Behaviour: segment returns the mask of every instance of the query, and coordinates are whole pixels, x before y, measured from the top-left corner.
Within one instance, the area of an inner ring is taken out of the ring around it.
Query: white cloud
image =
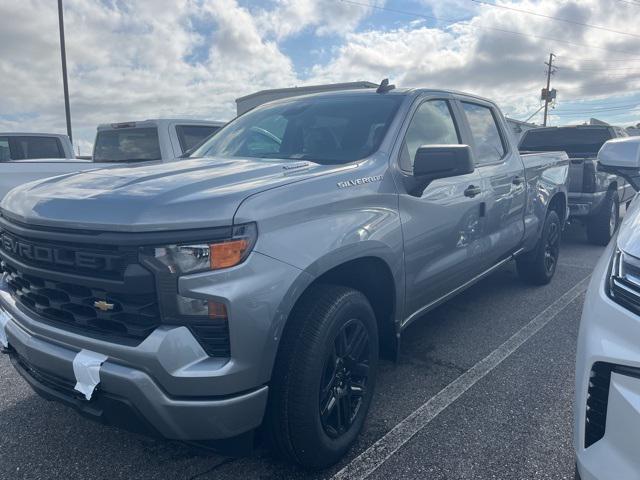
[[[248,11],[238,6],[235,0],[219,0],[203,3],[189,1],[99,2],[88,0],[66,0],[65,18],[72,115],[76,136],[83,141],[86,154],[98,123],[163,116],[184,116],[227,120],[235,115],[234,99],[257,89],[293,83],[295,76],[290,59],[281,53],[275,43],[263,39]],[[0,18],[9,19],[8,28],[0,30],[0,90],[5,93],[0,99],[0,129],[65,131],[56,4],[42,0],[29,0],[22,2],[2,2]],[[205,50],[199,62],[187,62],[189,55],[199,48]],[[204,25],[205,36],[192,27],[194,20]]]
[[[98,123],[163,116],[187,116],[225,120],[234,117],[236,97],[261,89],[334,81],[367,80],[377,81],[387,76],[400,86],[446,87],[469,91],[496,99],[506,111],[522,118],[539,107],[539,92],[544,83],[544,64],[550,50],[557,54],[559,68],[552,85],[559,90],[559,109],[569,100],[630,95],[640,88],[640,38],[608,32],[458,0],[447,2],[423,0],[423,13],[442,17],[469,19],[458,24],[431,28],[418,17],[405,16],[403,26],[398,28],[397,17],[384,26],[362,28],[374,10],[339,0],[274,0],[241,7],[237,0],[65,0],[65,9],[72,115],[76,138],[86,154]],[[0,90],[0,130],[35,130],[65,132],[62,94],[56,4],[48,0],[0,2]],[[637,34],[639,7],[620,2],[610,3],[593,0],[514,0],[502,4]],[[302,32],[316,34],[317,51],[330,52],[330,61],[296,73],[293,62],[279,47],[283,39],[294,39]],[[536,38],[549,37],[600,48],[583,47]],[[325,41],[326,34],[342,40],[333,50]],[[394,13],[377,9],[375,26],[383,18]],[[609,52],[602,49],[638,52],[635,56]],[[357,0],[384,7],[383,0]],[[506,34],[500,30],[520,31],[523,35]],[[399,2],[393,2],[393,8],[404,9]]]
[[[257,23],[263,33],[268,35],[272,34],[280,40],[298,33],[307,28],[313,28],[316,34],[320,36],[331,34],[343,35],[351,31],[358,26],[360,22],[372,12],[374,8],[362,6],[370,2],[362,1],[360,5],[341,0],[275,0],[274,8],[267,10],[263,9],[258,12]],[[384,6],[385,0],[370,1],[371,5]]]
[[[544,83],[544,62],[551,50],[558,55],[557,62],[561,67],[554,77],[553,87],[559,89],[559,102],[590,97],[606,97],[637,92],[640,85],[640,39],[492,7],[482,7],[470,21],[458,23],[448,28],[415,27],[410,25],[390,31],[371,31],[350,33],[329,64],[315,66],[312,75],[324,81],[343,81],[354,77],[377,79],[389,76],[394,82],[403,86],[449,88],[472,92],[496,99],[511,113],[522,116],[536,109],[539,103],[539,92]],[[640,8],[623,4],[612,7],[596,0],[560,3],[551,0],[510,2],[517,8],[628,32],[636,32],[636,21]],[[638,52],[635,69],[617,76],[604,69],[601,73],[581,70],[595,64],[609,66],[610,58],[632,58],[622,53],[612,53],[606,50]],[[563,40],[576,45],[546,40],[541,37]],[[522,35],[510,34],[500,30],[521,31]],[[588,44],[594,47],[581,47],[576,44]]]

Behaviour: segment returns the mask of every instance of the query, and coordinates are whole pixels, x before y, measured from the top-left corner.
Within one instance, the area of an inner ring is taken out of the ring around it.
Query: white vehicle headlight
[[[610,269],[608,294],[615,302],[636,313],[640,314],[640,259],[637,258],[616,249],[613,256]]]

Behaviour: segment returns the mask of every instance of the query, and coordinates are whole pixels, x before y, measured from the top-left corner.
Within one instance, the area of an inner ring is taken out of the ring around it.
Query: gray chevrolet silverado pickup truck
[[[15,367],[39,394],[65,403],[96,419],[178,440],[246,442],[260,426],[276,452],[302,465],[319,469],[336,462],[357,438],[372,400],[379,355],[396,353],[403,330],[421,316],[514,258],[523,279],[540,285],[550,281],[558,263],[560,233],[567,214],[567,157],[562,151],[520,156],[497,105],[478,97],[445,91],[380,88],[376,91],[333,92],[278,101],[257,108],[231,122],[182,162],[91,171],[31,183],[10,191],[0,205],[2,280],[0,287],[0,338]]]
[[[569,181],[569,203],[571,219],[585,223],[588,240],[595,245],[607,245],[619,224],[619,205],[629,203],[636,193],[629,183],[621,177],[597,169],[597,154],[605,142],[611,139],[628,136],[622,128],[604,125],[580,125],[576,126],[550,127],[528,130],[523,136],[520,143],[521,152],[565,151],[570,158]]]

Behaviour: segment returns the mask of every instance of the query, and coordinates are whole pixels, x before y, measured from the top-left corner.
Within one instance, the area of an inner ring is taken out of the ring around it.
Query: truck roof
[[[64,138],[68,138],[67,134],[49,133],[27,132],[0,132],[0,136],[36,136],[51,137]]]
[[[398,88],[382,93],[377,93],[376,89],[357,89],[335,90],[331,91],[306,94],[293,97],[287,97],[282,99],[274,100],[267,103],[276,103],[292,101],[302,98],[328,98],[338,96],[369,96],[392,95],[408,96],[412,95],[416,96],[420,94],[432,94],[453,95],[462,96],[495,104],[492,100],[476,95],[454,90],[442,89],[416,88]]]
[[[564,125],[560,126],[554,126],[540,127],[532,129],[531,130],[539,131],[565,129],[608,129],[613,127],[610,125]]]
[[[154,126],[161,126],[175,124],[202,125],[222,127],[228,122],[210,120],[171,118],[164,118],[162,119],[150,119],[120,122],[107,123],[98,125],[98,130],[108,130],[118,128]]]

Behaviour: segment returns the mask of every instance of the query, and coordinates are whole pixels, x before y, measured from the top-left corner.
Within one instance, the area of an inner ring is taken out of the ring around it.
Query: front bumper
[[[264,386],[240,395],[216,398],[174,397],[167,394],[147,372],[109,360],[103,363],[100,369],[100,382],[91,400],[87,401],[73,389],[76,380],[73,371],[73,361],[78,351],[38,337],[20,325],[21,315],[20,310],[11,308],[11,304],[5,300],[4,292],[0,291],[0,305],[13,317],[5,326],[9,347],[8,352],[14,365],[18,371],[37,392],[46,398],[60,401],[91,417],[106,423],[148,433],[156,433],[167,438],[182,440],[203,440],[234,437],[260,426],[266,405],[268,387]]]
[[[63,402],[98,419],[117,424],[122,417],[135,417],[165,438],[183,440],[210,440],[234,437],[254,429],[261,424],[266,407],[269,380],[280,333],[288,313],[282,299],[294,299],[289,290],[304,274],[294,267],[255,252],[244,263],[226,271],[194,275],[180,279],[179,293],[193,297],[214,298],[229,305],[229,325],[231,341],[231,358],[209,357],[187,327],[162,325],[138,345],[134,346],[106,341],[65,330],[40,321],[15,302],[6,285],[0,281],[0,305],[11,317],[5,327],[10,353],[18,370],[39,394]],[[107,356],[100,369],[100,383],[90,401],[83,400],[74,393],[75,377],[72,364],[75,357],[83,348]]]
[[[576,369],[576,391],[574,445],[577,457],[578,469],[583,480],[606,479],[640,479],[640,317],[615,303],[605,294],[605,282],[608,276],[608,267],[615,241],[605,252],[594,272],[584,306],[579,336]],[[604,365],[611,372],[608,390],[604,394],[606,417],[603,437],[587,447],[585,441],[587,432],[586,423],[588,394],[592,367],[597,363]]]

